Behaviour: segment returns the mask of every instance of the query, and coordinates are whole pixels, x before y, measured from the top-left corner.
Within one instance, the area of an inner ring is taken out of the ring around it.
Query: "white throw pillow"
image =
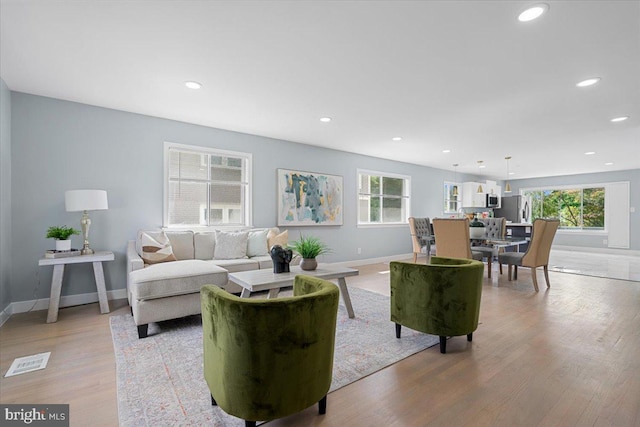
[[[268,255],[267,236],[269,229],[265,229],[263,230],[249,231],[248,237],[247,250],[246,254],[248,257],[263,256]]]
[[[216,231],[214,254],[214,259],[237,259],[246,257],[247,251],[248,232],[232,232]]]

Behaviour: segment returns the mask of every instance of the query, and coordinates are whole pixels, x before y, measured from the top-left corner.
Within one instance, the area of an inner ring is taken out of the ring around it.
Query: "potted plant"
[[[470,238],[480,238],[484,237],[485,233],[485,224],[477,219],[476,217],[474,220],[469,223]]]
[[[49,227],[47,231],[46,238],[52,238],[56,240],[56,251],[66,251],[71,250],[71,244],[70,237],[73,235],[77,235],[81,232],[71,227],[63,226],[53,226]]]
[[[301,269],[309,271],[317,269],[317,264],[316,257],[323,254],[330,252],[330,249],[321,241],[317,237],[309,236],[305,236],[301,234],[299,240],[293,242],[288,246],[296,253],[303,258],[300,264]]]

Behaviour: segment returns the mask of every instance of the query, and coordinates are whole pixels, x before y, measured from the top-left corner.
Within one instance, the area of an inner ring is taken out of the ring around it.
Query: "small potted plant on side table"
[[[47,232],[46,237],[55,239],[56,245],[56,251],[67,251],[71,250],[71,242],[70,237],[73,235],[79,235],[80,231],[70,227],[65,226],[52,226],[48,228]]]
[[[323,254],[330,252],[330,249],[321,241],[317,238],[312,236],[303,236],[301,233],[299,240],[293,242],[288,246],[296,253],[303,258],[300,264],[301,269],[308,271],[315,270],[317,267],[317,262],[316,257]]]

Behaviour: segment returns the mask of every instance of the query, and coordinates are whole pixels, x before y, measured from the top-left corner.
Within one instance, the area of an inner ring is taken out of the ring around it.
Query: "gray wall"
[[[513,194],[519,194],[520,188],[526,188],[548,186],[560,186],[576,184],[589,184],[628,181],[630,184],[630,207],[635,207],[636,212],[630,214],[630,250],[640,250],[640,169],[632,170],[587,174],[551,177],[511,181]],[[603,243],[603,235],[580,235],[558,234],[554,240],[554,245],[562,245],[584,247],[606,248],[608,246]]]
[[[11,248],[12,244],[11,231],[12,224],[11,217],[11,105],[11,93],[4,81],[0,78],[0,311],[3,311],[11,302],[12,295],[10,286],[12,269],[11,256],[12,253]]]
[[[12,92],[12,134],[13,196],[12,301],[23,301],[49,297],[52,267],[38,267],[37,262],[44,251],[53,247],[53,241],[44,238],[49,225],[66,225],[79,228],[81,213],[64,211],[64,192],[70,189],[101,188],[108,192],[109,210],[92,212],[91,247],[97,250],[112,250],[117,260],[104,264],[107,290],[126,288],[124,248],[127,240],[135,238],[137,230],[161,227],[163,214],[163,145],[165,141],[253,153],[253,225],[259,227],[274,226],[276,219],[276,168],[285,168],[328,173],[344,176],[344,225],[339,227],[290,228],[290,239],[295,239],[300,231],[313,234],[323,239],[334,251],[320,261],[343,261],[388,256],[412,252],[408,227],[356,228],[356,168],[410,175],[412,179],[412,215],[434,217],[442,214],[442,182],[453,178],[452,172],[331,150],[263,137],[227,131],[37,96]],[[91,265],[81,264],[66,269],[62,293],[68,295],[95,292]],[[73,247],[81,246],[81,236],[73,236]],[[460,180],[473,180],[477,177],[459,175]]]

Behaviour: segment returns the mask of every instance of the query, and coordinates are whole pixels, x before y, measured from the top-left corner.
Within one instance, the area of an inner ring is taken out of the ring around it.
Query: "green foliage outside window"
[[[594,188],[560,189],[545,189],[525,192],[525,195],[530,196],[532,201],[532,220],[539,218],[550,218],[554,217],[560,219],[560,228],[571,229],[587,229],[604,230],[605,200],[605,190],[603,186]]]

